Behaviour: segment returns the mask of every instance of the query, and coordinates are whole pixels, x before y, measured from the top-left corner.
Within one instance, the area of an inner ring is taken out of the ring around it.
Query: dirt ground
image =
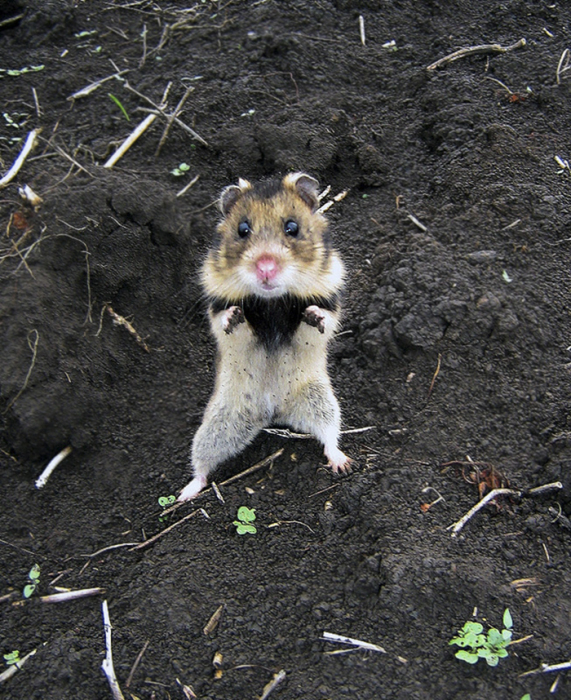
[[[281,669],[286,676],[270,695],[277,700],[472,700],[571,697],[571,679],[564,673],[521,674],[571,659],[570,322],[571,178],[571,72],[562,53],[571,46],[571,8],[566,2],[416,0],[225,0],[190,3],[116,0],[14,0],[0,3],[0,174],[8,171],[32,129],[41,129],[38,142],[15,179],[0,192],[0,459],[3,495],[0,516],[0,637],[2,654],[38,652],[0,688],[7,700],[101,700],[112,696],[101,666],[106,650],[100,603],[109,601],[116,675],[126,698],[184,698],[183,683],[201,700],[255,699]],[[266,434],[215,474],[218,484],[283,448],[271,463],[223,488],[224,505],[210,493],[161,520],[157,498],[177,493],[189,479],[189,447],[212,389],[214,353],[196,275],[217,224],[215,201],[221,189],[243,177],[254,180],[302,169],[332,188],[323,201],[348,190],[328,211],[332,234],[349,270],[342,330],[332,347],[330,366],[346,429],[370,428],[344,436],[342,447],[356,462],[353,474],[339,479],[326,470],[318,443]],[[449,641],[468,619],[498,627],[506,607],[511,610],[515,643],[496,667],[459,661]],[[166,121],[160,116],[113,168],[102,167],[117,147],[161,100],[168,84],[168,115],[190,89],[178,116],[199,138],[174,121],[159,150]],[[480,510],[454,538],[449,528],[494,486],[525,490],[556,481],[564,488],[500,498]],[[104,588],[94,597],[49,606],[39,600],[59,589]],[[380,645],[387,653],[356,650],[322,640],[324,630]],[[461,48],[490,44],[511,47],[509,52],[484,50],[428,71],[427,66]],[[242,504],[256,509],[257,534],[238,535],[233,523]],[[199,507],[205,510],[139,551],[111,545],[143,542]],[[73,449],[40,491],[33,484],[50,459],[69,446]],[[40,565],[40,583],[28,603],[20,602],[32,565]],[[44,200],[35,212],[17,193],[26,184]],[[224,606],[218,626],[207,635],[202,630],[219,606]],[[84,97],[73,93],[120,71]],[[148,644],[127,688],[128,676],[148,640]]]

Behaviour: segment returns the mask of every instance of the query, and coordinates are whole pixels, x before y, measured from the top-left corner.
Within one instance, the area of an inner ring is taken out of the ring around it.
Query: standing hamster
[[[280,180],[253,185],[244,180],[223,190],[219,202],[222,218],[218,226],[219,242],[207,255],[202,271],[202,285],[209,303],[210,325],[218,347],[215,388],[193,442],[191,459],[194,476],[178,496],[179,501],[191,500],[206,486],[208,477],[220,463],[238,453],[255,438],[261,429],[273,423],[289,425],[293,430],[310,433],[322,442],[329,466],[336,472],[349,471],[350,460],[338,447],[340,427],[340,410],[327,373],[327,346],[339,323],[339,293],[343,285],[344,267],[328,238],[326,220],[318,211],[318,181],[303,173],[293,173]]]

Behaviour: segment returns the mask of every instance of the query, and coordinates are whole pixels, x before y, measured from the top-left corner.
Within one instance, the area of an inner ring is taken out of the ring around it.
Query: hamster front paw
[[[245,322],[244,314],[241,308],[237,306],[230,306],[222,315],[222,327],[226,334],[231,334],[238,325]]]
[[[304,314],[303,312],[302,320],[309,325],[317,328],[318,331],[323,334],[325,331],[325,315],[323,311],[316,305],[311,305],[305,309]]]
[[[330,450],[325,454],[328,458],[328,462],[327,466],[331,467],[332,471],[335,473],[339,473],[346,474],[351,473],[351,465],[353,460],[345,455],[341,450],[337,449],[332,451]]]

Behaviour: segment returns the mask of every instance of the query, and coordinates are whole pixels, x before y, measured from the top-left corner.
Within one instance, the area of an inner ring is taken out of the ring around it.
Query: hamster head
[[[271,299],[287,294],[304,298],[327,297],[340,289],[343,278],[343,264],[331,247],[327,233],[327,221],[318,211],[318,184],[315,179],[303,173],[288,174],[282,181],[264,182],[254,185],[240,178],[238,184],[223,189],[219,204],[223,217],[218,226],[219,244],[208,256],[203,269],[203,285],[208,295],[236,302],[250,295]]]

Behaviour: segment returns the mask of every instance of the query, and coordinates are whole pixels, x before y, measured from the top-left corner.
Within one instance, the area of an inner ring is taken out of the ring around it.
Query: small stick
[[[87,96],[97,89],[106,82],[114,78],[120,77],[120,76],[129,72],[129,70],[122,70],[115,73],[92,83],[68,97],[67,100],[70,101]]]
[[[74,600],[92,596],[105,592],[104,588],[96,587],[98,588],[80,589],[74,590],[61,593],[44,596],[40,596],[40,600],[44,603],[54,603],[67,602]]]
[[[445,529],[452,530],[452,537],[456,537],[458,533],[464,526],[479,510],[496,497],[502,495],[512,495],[519,498],[525,495],[537,495],[549,490],[564,488],[561,482],[553,482],[553,483],[531,489],[526,492],[519,491],[514,489],[502,488],[492,490],[471,509],[458,521]]]
[[[94,558],[100,555],[105,552],[120,548],[135,546],[140,543],[134,542],[127,542],[125,543],[121,543],[105,547],[91,554],[80,555],[89,558]]]
[[[107,161],[103,167],[108,169],[112,168],[146,130],[153,123],[156,118],[157,114],[149,114],[137,127],[123,143]]]
[[[179,197],[185,194],[190,188],[194,186],[199,179],[201,175],[196,175],[189,183],[176,194],[176,197]]]
[[[145,352],[150,352],[150,349],[129,321],[128,321],[122,316],[118,314],[109,305],[105,308],[111,316],[115,324],[122,326],[127,329],[129,333],[133,335],[138,343],[147,351]]]
[[[138,68],[141,69],[144,65],[146,60],[147,52],[147,28],[146,24],[143,24],[142,38],[143,42],[143,53],[139,63]]]
[[[136,546],[128,551],[133,551],[142,549],[148,546],[184,522],[192,518],[202,511],[202,513],[206,512],[200,508],[196,510],[185,516],[180,520],[174,523],[156,535],[145,541],[136,545]]]
[[[435,384],[436,379],[439,373],[441,365],[441,361],[442,357],[440,353],[439,353],[438,357],[437,366],[436,370],[433,376],[430,386],[427,398],[427,402],[429,400]]]
[[[283,670],[281,670],[275,674],[272,679],[263,689],[262,694],[258,700],[267,700],[268,697],[279,684],[284,680],[286,676],[286,672]]]
[[[151,640],[146,640],[145,644],[139,653],[132,667],[126,682],[125,685],[126,688],[129,688],[135,672],[139,665],[141,660],[149,645]]]
[[[569,50],[567,47],[563,52],[558,63],[556,71],[556,81],[558,85],[560,84],[561,74],[566,71],[570,69],[569,63],[570,61],[570,55]]]
[[[24,146],[11,168],[0,180],[0,189],[6,187],[17,174],[23,165],[27,157],[36,144],[37,137],[41,130],[42,129],[33,129],[28,135]]]
[[[503,54],[525,46],[527,41],[523,38],[514,44],[507,47],[503,47],[498,44],[487,44],[463,48],[438,60],[426,68],[431,71],[443,65],[450,63],[467,56],[478,54],[483,54],[498,53]]]
[[[323,632],[322,640],[323,639],[330,642],[347,644],[367,650],[383,653],[387,653],[386,650],[379,646],[374,644],[336,634],[335,633]]]
[[[119,686],[115,673],[112,656],[112,628],[109,615],[107,600],[104,600],[102,604],[102,611],[105,634],[106,655],[102,663],[101,667],[107,678],[114,700],[124,700],[124,697]]]
[[[36,90],[33,86],[32,88],[32,92],[33,94],[36,111],[37,116],[39,119],[42,115],[42,111],[39,102]]]
[[[569,661],[553,665],[542,663],[540,667],[536,669],[520,674],[520,678],[521,677],[532,675],[557,671],[561,671],[571,669],[571,660]]]
[[[426,226],[419,221],[414,215],[408,213],[408,217],[421,231],[425,232],[428,230]]]
[[[365,22],[363,15],[359,15],[359,31],[361,44],[364,46],[366,45]]]
[[[8,405],[4,411],[4,415],[6,413],[22,394],[26,388],[33,369],[36,361],[38,344],[39,344],[39,333],[36,329],[32,329],[28,335],[28,345],[32,351],[32,359],[26,375],[24,383],[21,389],[11,401]],[[30,337],[32,333],[35,333],[35,339],[32,346],[30,343]]]
[[[155,153],[155,157],[158,157],[163,146],[168,136],[174,120],[181,111],[189,95],[195,90],[193,86],[187,88],[185,92],[173,112],[167,118],[167,125],[166,125],[158,145]]]
[[[40,489],[44,487],[55,468],[72,452],[72,446],[68,446],[60,451],[48,464],[36,481],[35,484],[36,489]]]

